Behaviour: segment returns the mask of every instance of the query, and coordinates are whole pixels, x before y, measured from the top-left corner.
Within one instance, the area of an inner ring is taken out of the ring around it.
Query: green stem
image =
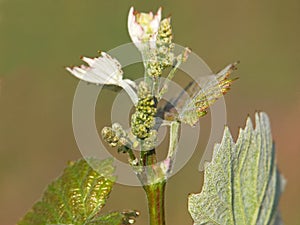
[[[176,121],[172,121],[170,125],[170,140],[168,154],[167,158],[173,159],[175,156],[178,145],[179,130],[180,124],[180,123]]]
[[[160,173],[160,167],[158,171],[154,169],[157,162],[156,153],[154,149],[147,151],[141,151],[141,157],[143,166],[145,166],[144,170],[146,177],[146,184],[142,177],[141,181],[147,197],[148,205],[149,217],[150,225],[165,225],[165,212],[164,208],[165,190],[166,180],[164,179],[165,175]],[[160,178],[158,182],[151,182],[151,180],[156,178]],[[141,144],[143,150],[143,143],[142,145]]]
[[[145,51],[146,52],[142,52],[143,63],[145,71],[144,77],[144,81],[150,88],[152,85],[152,80],[148,73],[147,69],[149,60],[149,52]]]
[[[165,80],[161,90],[158,95],[158,99],[159,101],[166,92],[167,92],[168,88],[168,86],[171,80],[174,78],[175,74],[182,62],[180,59],[172,69]]]
[[[159,81],[158,77],[154,78],[153,79],[153,84],[152,95],[156,97],[157,95],[158,97],[159,91]]]
[[[150,225],[165,225],[165,212],[164,208],[165,192],[166,181],[164,179],[164,181],[144,186],[143,187],[146,193],[148,202],[148,207],[149,215]]]
[[[155,149],[147,150],[145,150],[144,143],[144,141],[142,141],[140,142],[141,148],[141,165],[144,166],[152,165],[156,163],[157,162],[156,153]]]

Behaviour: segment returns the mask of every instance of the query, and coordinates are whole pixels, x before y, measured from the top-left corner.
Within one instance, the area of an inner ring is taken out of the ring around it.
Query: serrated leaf
[[[275,163],[275,151],[272,139],[269,120],[265,113],[257,113],[255,117],[256,125],[255,130],[249,117],[245,129],[240,129],[238,140],[235,144],[227,126],[225,129],[223,139],[221,143],[215,145],[212,161],[205,166],[204,183],[202,192],[198,194],[190,194],[188,203],[189,211],[194,221],[194,225],[207,224],[218,224],[223,225],[227,224],[244,225],[270,225],[281,224],[277,212],[277,207],[280,194],[282,190],[282,186],[283,181],[280,176]]]
[[[198,122],[200,118],[206,115],[208,111],[208,108],[229,91],[232,84],[235,79],[228,78],[231,74],[236,68],[237,62],[230,64],[214,76],[212,76],[201,79],[200,84],[201,82],[201,88],[199,87],[198,82],[194,82],[188,85],[187,92],[193,93],[191,97],[184,104],[178,116],[179,121],[186,124],[193,126]]]
[[[99,216],[99,212],[103,208],[110,193],[115,180],[114,174],[114,168],[112,164],[112,159],[102,160],[90,159],[87,161],[82,159],[75,162],[71,162],[65,170],[62,175],[49,185],[40,201],[36,203],[33,207],[17,225],[31,225],[70,224],[74,225],[93,224],[112,224],[119,225],[123,223],[127,217],[123,213],[115,212],[114,217],[108,217],[107,215]],[[101,221],[96,223],[95,221]]]

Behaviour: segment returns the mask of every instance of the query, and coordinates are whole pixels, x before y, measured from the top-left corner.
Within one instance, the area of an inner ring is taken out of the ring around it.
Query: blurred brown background
[[[140,11],[156,10],[162,5],[164,16],[172,15],[172,20],[176,43],[190,47],[215,71],[236,60],[242,61],[236,74],[240,78],[226,97],[229,126],[236,137],[238,128],[244,125],[246,117],[249,113],[252,118],[257,109],[268,113],[272,122],[273,136],[276,143],[278,163],[280,169],[288,182],[280,203],[283,218],[286,224],[293,225],[300,224],[300,162],[300,143],[299,136],[300,118],[300,75],[299,71],[300,53],[300,0],[239,1],[235,0],[221,1],[186,0],[182,1],[155,1],[131,0],[114,1],[92,0],[0,0],[0,173],[0,224],[15,224],[40,196],[47,184],[61,173],[68,160],[76,159],[81,156],[74,140],[71,121],[71,110],[73,97],[78,81],[72,77],[64,70],[64,66],[80,64],[80,55],[96,56],[98,50],[108,50],[130,41],[127,31],[127,14],[131,5]],[[197,170],[202,152],[201,143],[190,162],[175,176],[169,182],[167,192],[167,224],[193,224],[187,210],[187,195],[191,192],[200,192],[203,174]],[[132,208],[141,210],[141,216],[136,224],[147,224],[147,215],[145,197],[142,189],[116,185],[105,211]],[[107,124],[99,117],[100,123]]]

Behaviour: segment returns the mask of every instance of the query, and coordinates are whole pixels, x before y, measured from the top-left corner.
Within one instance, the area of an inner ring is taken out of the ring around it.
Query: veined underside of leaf
[[[132,211],[127,213],[121,212],[115,212],[105,215],[99,215],[100,211],[104,206],[113,186],[115,179],[113,175],[115,169],[112,164],[112,159],[102,160],[90,159],[87,161],[83,159],[76,162],[71,162],[60,177],[50,184],[44,193],[42,199],[33,206],[33,207],[17,225],[85,225],[89,224],[93,225],[106,224],[114,225],[129,224],[128,221],[133,223],[135,215]],[[89,165],[93,164],[93,168]]]
[[[205,166],[204,183],[202,192],[198,194],[190,194],[188,203],[189,211],[194,221],[194,225],[206,224],[235,225],[277,225],[281,224],[277,210],[278,203],[280,194],[283,188],[283,178],[281,178],[276,166],[274,145],[272,139],[269,119],[265,113],[257,113],[255,116],[256,126],[255,130],[249,117],[247,120],[245,129],[240,129],[238,140],[235,144],[227,126],[225,129],[223,139],[221,143],[215,145],[212,161]]]
[[[195,126],[199,119],[207,114],[208,110],[217,100],[221,98],[229,91],[232,84],[237,78],[230,78],[230,76],[236,68],[238,61],[227,66],[222,70],[216,74],[203,77],[199,77],[197,81],[195,80],[189,83],[179,95],[174,99],[169,102],[163,107],[158,109],[158,115],[163,118],[167,120],[172,120],[176,119],[182,122],[191,126]]]

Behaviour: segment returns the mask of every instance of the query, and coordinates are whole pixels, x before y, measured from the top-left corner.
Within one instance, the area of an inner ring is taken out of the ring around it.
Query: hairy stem
[[[165,225],[165,212],[164,205],[165,193],[166,177],[164,173],[162,173],[161,168],[157,166],[157,161],[155,149],[147,151],[142,151],[141,154],[142,164],[143,162],[145,176],[141,176],[140,179],[142,183],[147,197],[148,205],[149,217],[150,225]],[[143,144],[142,147],[143,149]]]
[[[165,213],[164,206],[165,192],[166,180],[160,182],[144,186],[143,187],[145,191],[147,196],[148,204],[149,217],[150,225],[165,225]]]
[[[174,77],[175,74],[182,62],[180,59],[172,69],[165,80],[163,84],[162,88],[159,93],[157,98],[158,98],[159,101],[166,92],[167,92],[168,88],[168,86],[170,82]]]

